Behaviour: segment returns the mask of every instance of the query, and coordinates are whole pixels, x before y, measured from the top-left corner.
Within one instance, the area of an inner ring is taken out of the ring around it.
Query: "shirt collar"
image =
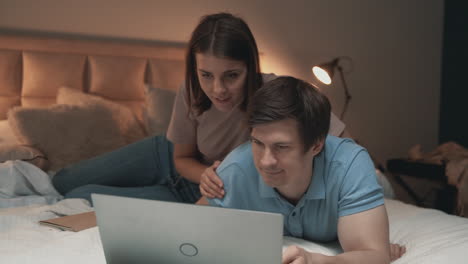
[[[314,157],[313,170],[313,175],[311,184],[310,184],[306,193],[304,197],[309,200],[316,199],[325,199],[326,189],[324,178],[325,158],[324,159],[325,153],[324,155],[325,150],[323,149],[318,155]]]

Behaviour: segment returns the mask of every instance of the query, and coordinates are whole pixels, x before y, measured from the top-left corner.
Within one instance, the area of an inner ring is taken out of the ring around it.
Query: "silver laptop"
[[[279,214],[184,204],[105,195],[93,194],[92,198],[96,212],[97,222],[107,263],[111,264],[126,263],[158,263],[163,264],[204,263],[214,263],[218,264],[227,263],[239,264],[244,263],[266,264],[281,263],[283,231],[283,216]]]

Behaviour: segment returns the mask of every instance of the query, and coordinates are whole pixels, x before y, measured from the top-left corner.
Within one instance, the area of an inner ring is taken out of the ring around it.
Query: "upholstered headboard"
[[[14,106],[48,106],[54,104],[58,88],[66,86],[104,97],[121,103],[130,107],[141,121],[144,102],[144,83],[150,83],[154,87],[175,91],[184,78],[184,48],[180,46],[152,43],[138,43],[127,41],[93,40],[86,40],[71,38],[42,37],[6,34],[0,34],[0,120],[5,119],[8,110]]]

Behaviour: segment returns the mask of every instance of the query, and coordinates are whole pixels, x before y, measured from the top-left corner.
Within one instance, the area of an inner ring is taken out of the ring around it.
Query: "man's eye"
[[[251,139],[252,144],[254,144],[258,146],[263,146],[263,143],[256,139]]]
[[[289,148],[289,146],[287,145],[279,145],[276,147],[280,150],[285,150]]]

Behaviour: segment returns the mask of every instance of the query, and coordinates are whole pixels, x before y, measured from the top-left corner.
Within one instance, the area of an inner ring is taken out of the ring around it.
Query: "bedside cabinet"
[[[448,213],[453,214],[456,206],[457,189],[453,186],[448,184],[445,174],[445,165],[432,164],[408,160],[406,159],[391,159],[387,161],[387,170],[391,175],[397,184],[403,188],[418,206],[438,209]],[[420,192],[415,184],[410,183],[410,178],[419,178],[418,182],[423,184],[427,183],[434,195],[432,200],[428,200],[428,195]]]

